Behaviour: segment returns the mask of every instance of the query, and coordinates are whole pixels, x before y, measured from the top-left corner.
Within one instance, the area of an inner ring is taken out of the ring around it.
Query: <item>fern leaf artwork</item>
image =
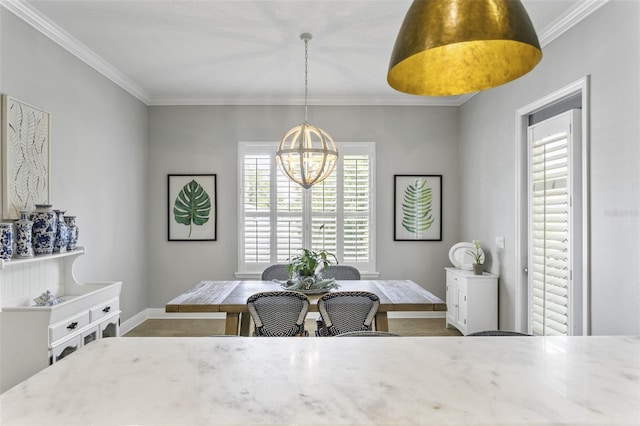
[[[401,223],[404,229],[416,236],[430,228],[434,221],[432,213],[432,195],[433,191],[431,187],[427,185],[427,179],[416,179],[405,188],[402,205],[402,211],[403,215]]]
[[[206,191],[196,180],[192,179],[179,192],[175,200],[173,208],[173,214],[176,222],[184,225],[189,226],[189,231],[188,238],[190,238],[194,226],[201,226],[208,222],[210,218],[211,208],[211,199],[209,195]]]

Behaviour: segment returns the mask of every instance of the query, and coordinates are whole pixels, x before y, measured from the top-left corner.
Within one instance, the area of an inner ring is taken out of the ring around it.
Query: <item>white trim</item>
[[[129,319],[125,321],[120,324],[120,335],[122,336],[141,324],[148,318],[147,310],[143,310]]]
[[[543,47],[549,44],[577,24],[597,10],[610,0],[582,0],[559,17],[546,27],[541,30],[539,40],[541,47]]]
[[[153,96],[60,27],[24,1],[18,0],[1,0],[0,5],[13,13],[24,21],[132,95],[147,105],[153,106],[182,105],[188,106],[203,105],[303,105],[303,100],[292,98],[269,99],[267,103],[263,98],[218,97],[206,98],[171,97]],[[429,97],[405,95],[369,96],[340,96],[316,98],[309,100],[309,105],[324,105],[339,106],[362,105],[399,106],[460,106],[473,97],[476,93],[458,96],[444,97]],[[539,40],[542,48],[550,43],[608,2],[610,0],[582,0],[549,25],[539,32]]]
[[[139,100],[149,106],[151,95],[94,52],[67,32],[24,1],[14,0],[2,0],[1,5],[54,42],[58,44],[69,52]]]
[[[527,161],[526,152],[527,131],[528,125],[526,117],[548,106],[580,93],[582,100],[582,133],[581,137],[582,163],[582,200],[583,204],[582,215],[582,275],[584,285],[582,291],[582,323],[583,335],[590,335],[591,331],[590,316],[590,284],[591,278],[589,265],[590,251],[590,204],[589,193],[590,189],[589,160],[589,147],[590,135],[589,131],[590,103],[589,89],[590,85],[590,78],[588,75],[540,99],[517,110],[515,128],[516,135],[515,166],[516,174],[515,197],[516,208],[515,251],[515,274],[514,278],[515,286],[515,330],[521,332],[527,332],[527,280],[523,270],[527,265],[527,259],[522,257],[527,250],[523,246],[527,240],[527,224],[523,222],[524,213],[527,208],[527,193],[523,190],[526,180]]]
[[[445,97],[430,97],[400,94],[385,96],[318,96],[308,99],[308,105],[313,106],[449,106],[456,107],[460,106],[468,99],[468,95]],[[233,96],[234,97],[216,97],[198,98],[176,97],[151,97],[149,105],[154,106],[207,106],[216,105],[225,106],[266,105],[265,98],[245,98]],[[267,105],[298,106],[304,105],[304,99],[285,97],[269,97]]]

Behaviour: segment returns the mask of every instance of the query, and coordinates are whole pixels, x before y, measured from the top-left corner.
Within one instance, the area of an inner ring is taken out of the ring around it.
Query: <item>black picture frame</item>
[[[414,175],[396,174],[394,178],[394,241],[442,241],[443,201],[443,175]]]
[[[169,174],[167,178],[168,192],[168,241],[217,241],[217,174]],[[194,201],[198,207],[192,210],[188,207]]]

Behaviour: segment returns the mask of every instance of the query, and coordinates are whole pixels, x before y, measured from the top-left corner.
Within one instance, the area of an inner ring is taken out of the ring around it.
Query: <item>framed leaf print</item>
[[[442,241],[442,175],[394,175],[394,241]]]
[[[18,219],[20,211],[33,210],[36,204],[48,204],[50,196],[50,130],[51,114],[37,107],[23,102],[7,95],[2,95],[2,220]]]
[[[216,174],[174,174],[168,176],[168,241],[217,241],[217,205]]]

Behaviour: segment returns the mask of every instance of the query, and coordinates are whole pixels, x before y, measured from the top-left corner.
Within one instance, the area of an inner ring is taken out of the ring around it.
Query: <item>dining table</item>
[[[640,421],[640,336],[506,337],[341,337],[327,338],[218,336],[214,337],[124,337],[99,339],[0,395],[0,422],[3,426],[26,425],[166,425],[311,424],[320,425],[361,424],[480,425],[638,425]]]
[[[200,313],[221,312],[226,314],[225,327],[225,335],[249,335],[250,321],[246,304],[248,297],[258,292],[283,290],[282,284],[275,281],[247,280],[237,280],[233,281],[201,281],[194,287],[174,298],[165,305],[165,313]],[[389,331],[388,312],[427,311],[446,311],[446,302],[414,282],[409,280],[336,280],[339,288],[331,291],[366,291],[376,294],[381,301],[375,317],[375,328],[379,331]],[[309,312],[318,312],[317,301],[323,294],[308,294],[310,301]]]

